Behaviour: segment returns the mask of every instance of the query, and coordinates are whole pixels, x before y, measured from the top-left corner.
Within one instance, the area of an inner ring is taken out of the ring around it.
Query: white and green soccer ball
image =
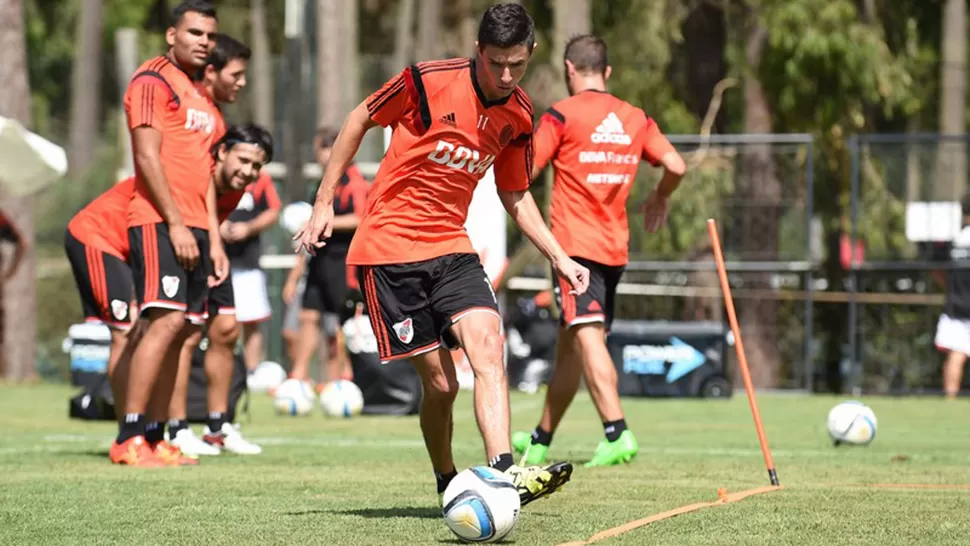
[[[508,536],[517,524],[521,507],[520,499],[517,489],[508,475],[486,466],[477,466],[462,471],[450,482],[443,495],[443,515],[448,528],[462,541],[486,543],[499,541]]]
[[[845,444],[856,445],[867,445],[872,442],[876,435],[877,429],[877,419],[872,409],[858,401],[848,401],[840,403],[831,409],[828,415],[827,426],[829,434],[835,445]]]

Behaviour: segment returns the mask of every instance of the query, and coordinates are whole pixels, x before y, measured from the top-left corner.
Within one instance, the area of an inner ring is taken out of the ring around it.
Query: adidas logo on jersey
[[[602,144],[607,143],[628,145],[632,143],[631,137],[625,133],[622,123],[615,113],[610,112],[600,125],[597,126],[595,131],[591,136],[592,143]]]
[[[448,125],[452,127],[457,127],[457,125],[455,113],[450,113],[441,117],[439,121],[444,124]]]
[[[434,151],[428,155],[428,159],[434,162],[454,169],[465,170],[469,173],[480,177],[484,175],[495,160],[495,156],[490,154],[483,154],[477,150],[473,150],[465,146],[456,145],[443,140],[439,140]]]

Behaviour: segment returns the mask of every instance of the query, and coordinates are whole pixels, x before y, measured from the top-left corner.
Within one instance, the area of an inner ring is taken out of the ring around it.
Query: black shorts
[[[338,314],[342,308],[348,288],[346,253],[334,253],[322,251],[309,260],[305,289],[302,300],[302,308],[315,310],[323,314]]]
[[[610,266],[582,258],[572,257],[576,262],[588,268],[590,272],[590,280],[588,290],[582,295],[571,295],[568,282],[553,272],[553,278],[558,280],[554,283],[555,296],[560,310],[560,321],[562,326],[571,327],[575,325],[598,322],[603,324],[608,332],[614,318],[615,300],[617,286],[624,271],[625,266]]]
[[[174,309],[185,312],[187,320],[196,324],[203,324],[208,294],[207,278],[212,269],[209,254],[208,231],[198,228],[190,228],[198,243],[200,255],[199,265],[189,272],[178,263],[170,239],[167,223],[158,223],[129,228],[130,256],[129,260],[134,278],[135,290],[142,314],[148,308]]]
[[[65,238],[65,248],[81,298],[82,309],[86,322],[101,322],[115,329],[127,330],[131,327],[132,319],[129,312],[129,306],[134,296],[132,271],[128,264],[120,258],[82,243],[68,231]]]
[[[434,350],[443,344],[451,350],[459,346],[449,329],[452,325],[471,312],[484,311],[499,315],[497,302],[489,280],[476,254],[451,254],[424,261],[399,265],[362,266],[358,268],[359,283],[362,288],[372,326],[377,338],[381,362],[414,356]]]
[[[235,303],[231,272],[221,284],[209,289],[205,314],[206,319],[216,315],[235,315]]]

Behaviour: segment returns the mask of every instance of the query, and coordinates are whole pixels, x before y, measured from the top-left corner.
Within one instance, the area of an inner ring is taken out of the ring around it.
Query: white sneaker
[[[190,428],[186,428],[178,431],[174,439],[170,440],[171,444],[179,449],[184,454],[188,456],[199,456],[203,455],[212,456],[218,455],[222,452],[220,449],[203,441],[196,436]]]
[[[238,428],[228,423],[223,423],[221,430],[214,433],[206,426],[203,433],[205,442],[211,445],[219,445],[224,449],[233,453],[244,455],[252,455],[259,454],[263,451],[261,447],[244,439],[238,429]]]

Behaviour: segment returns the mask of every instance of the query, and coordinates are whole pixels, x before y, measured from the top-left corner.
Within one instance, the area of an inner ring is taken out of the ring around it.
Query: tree
[[[942,37],[941,90],[939,116],[939,129],[945,135],[963,135],[966,129],[967,55],[967,35],[966,0],[945,0],[941,12],[943,33]],[[934,197],[943,200],[959,200],[966,188],[967,169],[966,148],[964,142],[954,141],[945,141],[940,143],[938,151]]]
[[[433,60],[438,58],[442,53],[440,46],[441,42],[442,4],[441,0],[420,0],[420,15],[418,22],[417,59],[421,61]]]
[[[343,58],[340,51],[341,41],[341,0],[317,0],[317,125],[339,127],[343,119],[342,113],[343,105],[342,94],[343,85],[341,80],[344,76]]]
[[[74,179],[86,173],[94,158],[95,146],[98,141],[100,120],[100,83],[101,65],[102,25],[102,0],[83,0],[77,24],[77,42],[72,69],[72,98],[69,152],[69,176]]]
[[[35,298],[36,290],[36,260],[34,250],[33,197],[19,198],[4,196],[0,205],[20,231],[28,246],[28,251],[16,275],[3,286],[3,313],[5,314],[2,352],[3,376],[9,379],[22,379],[34,375],[35,361],[36,314]],[[19,0],[0,0],[0,83],[0,115],[14,119],[29,127],[31,123],[30,88],[28,75],[23,3]]]
[[[251,95],[255,122],[272,131],[274,120],[273,83],[275,79],[270,58],[271,54],[266,22],[265,0],[251,0],[251,39],[252,59],[250,65],[252,91]]]

